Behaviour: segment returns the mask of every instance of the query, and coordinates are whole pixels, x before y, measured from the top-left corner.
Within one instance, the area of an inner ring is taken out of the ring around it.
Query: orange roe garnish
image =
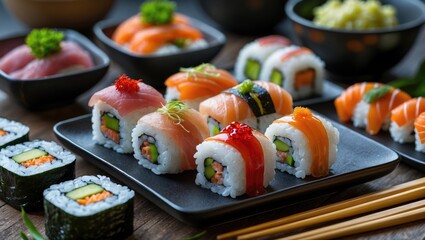
[[[124,74],[123,74],[116,80],[115,85],[115,87],[119,92],[124,93],[134,93],[138,91],[139,91],[140,88],[138,84],[142,80],[136,80],[131,78]]]
[[[311,111],[307,108],[303,107],[297,107],[294,109],[293,116],[293,117],[295,120],[299,120],[305,118],[311,118],[313,116]]]
[[[78,199],[77,202],[81,205],[87,205],[91,203],[95,203],[103,200],[113,195],[113,194],[105,190],[101,192],[96,194],[91,195],[81,199]]]
[[[1,129],[0,130],[0,136],[4,136],[7,135],[7,132]]]
[[[45,155],[38,158],[32,159],[21,163],[24,167],[37,166],[41,165],[45,163],[52,162],[55,158],[53,156],[49,155]]]

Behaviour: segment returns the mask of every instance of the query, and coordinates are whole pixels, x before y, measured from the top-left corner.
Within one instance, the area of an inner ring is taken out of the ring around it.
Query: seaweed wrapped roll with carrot
[[[23,142],[28,140],[29,132],[29,127],[18,122],[3,118],[0,117],[0,149],[6,147],[6,146],[15,144]]]

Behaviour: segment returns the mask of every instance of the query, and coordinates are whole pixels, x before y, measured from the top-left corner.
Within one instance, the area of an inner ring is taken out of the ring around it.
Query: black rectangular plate
[[[84,115],[57,123],[54,127],[54,132],[57,138],[68,148],[106,172],[121,181],[177,219],[197,225],[211,224],[215,222],[246,216],[250,214],[268,210],[284,205],[294,203],[307,198],[335,191],[339,189],[368,181],[390,173],[398,164],[398,154],[382,145],[337,123],[333,122],[340,132],[340,143],[336,163],[332,166],[330,176],[317,179],[310,177],[299,179],[288,174],[277,171],[274,179],[267,189],[267,193],[260,196],[250,198],[244,195],[235,199],[228,197],[223,197],[199,186],[194,183],[196,171],[189,171],[179,174],[157,175],[139,165],[132,155],[120,154],[96,144],[92,139],[91,115]]]
[[[343,89],[343,88],[329,81],[325,80],[323,82],[323,91],[321,95],[314,95],[308,98],[294,100],[293,103],[294,107],[297,106],[305,106],[307,105],[321,103],[329,101],[334,99],[342,93]]]

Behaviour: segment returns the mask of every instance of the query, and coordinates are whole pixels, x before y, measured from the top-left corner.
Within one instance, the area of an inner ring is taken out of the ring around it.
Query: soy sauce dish
[[[13,77],[0,69],[0,89],[7,93],[11,97],[15,99],[20,105],[30,110],[42,110],[60,106],[73,102],[77,97],[91,88],[101,80],[108,70],[110,63],[109,57],[86,37],[76,31],[69,29],[56,29],[64,34],[64,41],[74,42],[90,55],[93,63],[90,67],[43,77],[32,79],[24,79]],[[10,51],[23,44],[29,32],[26,32],[1,39],[0,40],[0,59]]]

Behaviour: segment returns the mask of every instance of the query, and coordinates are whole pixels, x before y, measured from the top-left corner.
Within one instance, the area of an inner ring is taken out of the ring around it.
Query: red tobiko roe
[[[253,137],[252,128],[246,124],[237,122],[232,122],[231,124],[225,127],[222,131],[222,133],[227,133],[231,138],[235,139],[248,140],[252,138]]]
[[[138,92],[140,88],[138,83],[142,81],[140,80],[136,80],[131,78],[124,74],[123,74],[116,80],[115,85],[115,87],[119,92],[124,93],[133,93]]]

